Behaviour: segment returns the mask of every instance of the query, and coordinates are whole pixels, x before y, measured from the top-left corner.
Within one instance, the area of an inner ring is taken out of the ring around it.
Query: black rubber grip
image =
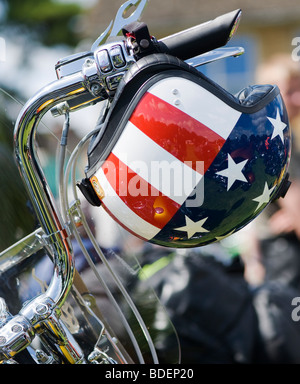
[[[239,22],[241,11],[240,9],[236,10],[220,16],[210,21],[182,31],[168,37],[161,39],[159,43],[165,46],[165,50],[170,54],[184,60],[188,59],[217,48],[224,46],[230,39]]]

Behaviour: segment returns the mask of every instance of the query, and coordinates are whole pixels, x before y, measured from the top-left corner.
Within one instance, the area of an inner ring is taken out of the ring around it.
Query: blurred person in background
[[[278,85],[286,105],[292,131],[292,154],[289,169],[291,185],[287,194],[284,199],[280,199],[270,205],[258,219],[248,232],[251,244],[244,256],[246,267],[246,279],[252,284],[256,286],[267,280],[277,280],[294,287],[300,290],[300,193],[300,68],[300,64],[292,59],[290,54],[277,54],[258,68],[257,75],[257,83],[266,83]]]
[[[248,241],[245,253],[243,257],[245,264],[245,278],[254,289],[253,302],[258,318],[259,331],[267,356],[268,361],[272,363],[299,363],[298,349],[297,345],[300,335],[299,324],[291,319],[291,314],[293,309],[292,302],[293,298],[300,296],[300,163],[300,63],[293,60],[290,54],[277,54],[258,68],[257,75],[257,83],[278,85],[286,105],[292,132],[292,153],[289,169],[291,185],[284,199],[280,199],[270,204],[247,230]]]

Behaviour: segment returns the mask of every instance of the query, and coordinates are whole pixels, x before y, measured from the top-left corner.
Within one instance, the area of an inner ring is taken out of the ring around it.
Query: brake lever
[[[139,21],[144,9],[148,2],[148,0],[128,0],[120,7],[118,11],[114,20],[112,20],[107,28],[96,40],[92,45],[91,50],[94,51],[108,39],[108,37],[115,37],[119,35],[124,27],[132,22]],[[125,16],[132,6],[136,7],[134,11],[130,15],[126,17]]]

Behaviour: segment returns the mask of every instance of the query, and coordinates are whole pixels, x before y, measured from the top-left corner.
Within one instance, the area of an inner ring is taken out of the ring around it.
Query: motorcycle
[[[92,209],[86,209],[85,200],[79,191],[90,200],[90,196],[86,191],[86,185],[77,182],[78,176],[83,174],[87,145],[98,135],[102,120],[108,115],[120,83],[140,55],[147,55],[149,47],[147,39],[136,39],[140,26],[145,33],[145,26],[139,22],[148,0],[128,0],[120,8],[115,19],[93,44],[90,51],[72,55],[58,61],[55,69],[58,80],[45,86],[22,107],[15,125],[14,137],[15,157],[38,224],[36,229],[0,254],[1,287],[0,314],[0,361],[7,364],[20,363],[51,364],[123,364],[180,363],[180,346],[176,332],[164,307],[153,290],[148,290],[146,296],[138,299],[131,295],[132,288],[141,277],[143,272],[138,256],[120,249],[105,249],[99,245],[95,232]],[[156,47],[167,47],[168,53],[195,68],[231,56],[239,56],[245,52],[241,47],[224,47],[236,31],[242,11],[236,10],[208,22],[180,32],[158,41],[151,35],[151,42]],[[58,198],[56,199],[43,170],[38,153],[37,129],[48,111],[53,119],[64,118],[59,144],[57,174]],[[78,140],[71,153],[68,152],[68,138],[70,134],[71,115],[80,110],[99,104],[102,113],[96,128]],[[9,98],[3,91],[2,98]],[[163,352],[167,343],[168,353]]]

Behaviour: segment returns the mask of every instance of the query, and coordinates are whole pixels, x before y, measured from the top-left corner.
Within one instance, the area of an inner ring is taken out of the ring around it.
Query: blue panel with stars
[[[191,195],[168,223],[150,242],[162,245],[178,247],[194,247],[198,245],[204,245],[219,240],[240,229],[248,223],[261,212],[266,205],[274,198],[277,186],[281,181],[285,174],[291,147],[286,110],[279,94],[272,102],[258,112],[250,114],[243,113],[220,151],[200,182],[197,189],[198,193],[205,194],[199,200],[201,205],[190,204],[196,196]]]

